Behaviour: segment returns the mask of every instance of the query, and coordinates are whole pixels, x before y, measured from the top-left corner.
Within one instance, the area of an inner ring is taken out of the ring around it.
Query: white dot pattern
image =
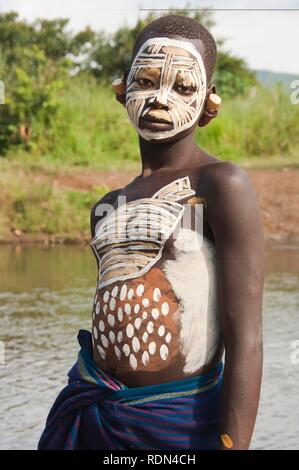
[[[93,335],[92,340],[98,351],[102,359],[107,359],[108,348],[111,347],[117,359],[120,360],[122,356],[127,358],[130,368],[136,370],[139,365],[147,366],[150,362],[154,365],[154,358],[159,356],[165,362],[169,356],[169,344],[172,338],[172,334],[165,329],[165,325],[156,322],[163,316],[168,315],[170,309],[167,301],[157,304],[160,300],[162,296],[161,291],[159,287],[155,287],[149,297],[143,297],[145,290],[144,284],[139,284],[135,289],[129,288],[125,283],[121,285],[114,285],[111,291],[107,288],[102,296],[103,303],[98,300],[98,292],[96,295],[94,301],[93,319],[95,320],[95,315],[100,315],[98,324],[93,326]],[[122,306],[116,307],[119,300],[125,303]],[[134,303],[134,295],[139,298]],[[163,337],[163,344],[160,342]],[[120,322],[123,326],[118,326]],[[95,344],[96,340],[100,344]]]
[[[169,312],[169,306],[167,302],[163,302],[161,307],[161,311],[164,316],[166,316]]]
[[[107,337],[103,334],[101,334],[101,341],[104,347],[107,348],[109,344],[108,341]]]
[[[168,356],[169,352],[168,347],[164,344],[162,344],[160,348],[160,356],[162,360],[166,360]]]
[[[149,345],[149,352],[152,356],[156,351],[156,344],[155,342],[151,342]]]
[[[132,338],[134,334],[134,328],[132,324],[130,323],[129,323],[126,328],[126,333],[129,338]]]
[[[130,354],[130,356],[129,361],[132,368],[134,371],[137,367],[137,360],[134,354]]]
[[[156,287],[153,292],[153,300],[157,302],[160,300],[161,296],[161,292],[159,288],[157,287]]]
[[[139,340],[135,335],[132,340],[132,347],[134,351],[134,352],[138,352],[140,348],[140,344]]]
[[[158,329],[158,334],[161,338],[165,333],[165,329],[164,325],[160,325]]]
[[[103,299],[105,303],[107,303],[109,299],[109,296],[110,294],[108,290],[106,290],[103,296]]]
[[[159,315],[159,310],[158,308],[154,308],[151,310],[151,314],[154,319],[158,319]]]

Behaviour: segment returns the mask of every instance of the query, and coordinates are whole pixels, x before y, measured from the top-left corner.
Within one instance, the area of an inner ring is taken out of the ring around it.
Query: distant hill
[[[279,82],[283,83],[284,86],[289,89],[290,87],[291,82],[295,80],[299,80],[299,72],[298,75],[285,73],[278,73],[265,70],[254,70],[255,73],[257,78],[260,82],[266,86],[270,86],[274,84]]]

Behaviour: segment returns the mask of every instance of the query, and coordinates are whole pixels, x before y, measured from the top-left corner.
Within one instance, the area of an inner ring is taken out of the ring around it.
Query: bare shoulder
[[[202,184],[204,186],[206,214],[210,225],[215,236],[228,246],[233,242],[236,246],[243,241],[248,247],[252,242],[256,248],[258,244],[262,245],[262,231],[259,205],[255,190],[246,171],[239,166],[233,163],[221,161],[204,166],[201,176]],[[253,241],[248,243],[248,237]]]
[[[238,165],[233,163],[219,160],[215,161],[206,165],[202,168],[202,176],[206,178],[220,188],[224,186],[230,187],[231,185],[235,186],[239,185],[241,186],[250,184],[250,180],[247,172]]]
[[[204,187],[206,195],[210,200],[219,200],[222,204],[226,201],[230,202],[232,198],[245,197],[255,199],[256,195],[249,176],[246,171],[236,164],[219,160],[208,164],[202,168],[198,182],[198,186]]]

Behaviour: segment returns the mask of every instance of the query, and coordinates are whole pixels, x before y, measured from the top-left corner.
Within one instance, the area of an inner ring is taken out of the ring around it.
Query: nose
[[[149,99],[148,103],[151,105],[155,106],[156,108],[163,109],[169,109],[169,106],[167,94],[166,92],[161,92],[161,90],[158,94],[153,97]]]

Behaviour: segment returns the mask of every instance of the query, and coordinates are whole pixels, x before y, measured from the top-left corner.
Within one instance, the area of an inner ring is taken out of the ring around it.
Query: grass
[[[31,236],[41,235],[58,237],[62,239],[75,240],[90,237],[89,216],[90,209],[99,198],[110,190],[107,186],[95,187],[87,191],[79,191],[68,188],[58,187],[48,182],[40,181],[31,174],[20,166],[9,168],[1,163],[0,198],[1,209],[0,214],[0,238],[9,239],[13,231],[20,230],[23,234]]]
[[[122,170],[138,168],[140,159],[137,133],[130,123],[125,110],[116,100],[110,88],[98,84],[89,78],[80,81],[73,79],[60,93],[60,105],[52,128],[45,131],[29,153],[20,148],[12,148],[5,159],[21,161],[32,167],[47,166],[53,169],[57,168],[75,166],[107,170]],[[257,88],[251,91],[250,96],[224,101],[218,117],[205,128],[197,129],[195,137],[197,144],[208,152],[224,160],[259,167],[278,167],[286,165],[299,166],[299,134],[297,130],[299,119],[299,105],[291,104],[289,95],[280,87],[273,88]]]

